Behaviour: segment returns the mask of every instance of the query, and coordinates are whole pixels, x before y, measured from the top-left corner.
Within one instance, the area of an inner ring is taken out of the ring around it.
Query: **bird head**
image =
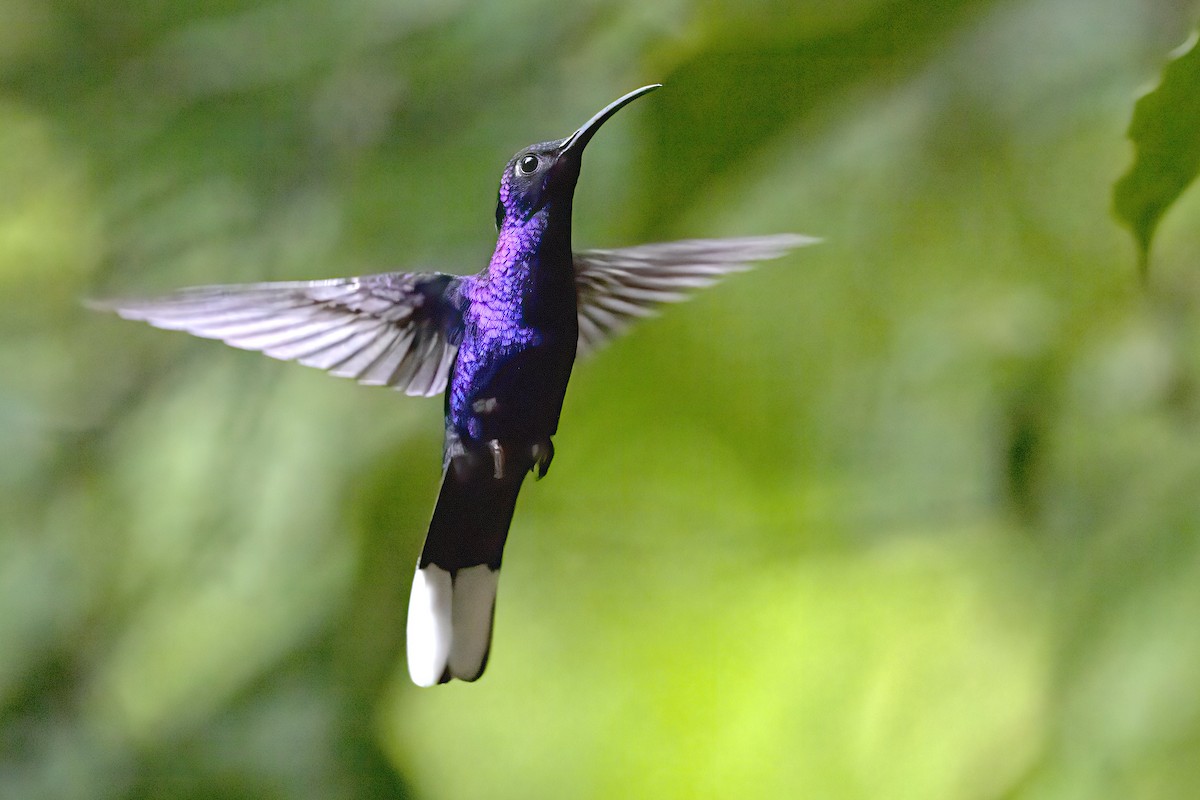
[[[567,138],[534,144],[517,152],[507,164],[501,179],[496,214],[497,228],[502,228],[507,220],[520,225],[552,203],[561,202],[569,205],[579,176],[583,151],[597,130],[620,109],[637,98],[658,88],[662,84],[653,84],[639,88],[617,99],[605,107]]]

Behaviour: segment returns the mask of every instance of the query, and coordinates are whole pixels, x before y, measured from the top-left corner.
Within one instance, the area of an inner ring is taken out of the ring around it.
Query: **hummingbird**
[[[337,279],[193,287],[159,297],[101,300],[90,305],[162,328],[179,330],[354,379],[363,384],[388,386],[414,396],[444,395],[445,434],[440,488],[411,589],[406,631],[406,654],[411,679],[420,687],[481,677],[490,651],[499,572],[517,497],[527,474],[545,477],[555,455],[553,442],[574,363],[665,303],[676,302],[725,276],[819,240],[795,234],[668,242],[613,249],[572,251],[572,201],[586,147],[600,127],[624,106],[662,86],[654,83],[628,93],[607,105],[568,137],[524,147],[507,162],[501,177],[495,216],[497,243],[486,269],[469,277],[435,272],[393,272]]]

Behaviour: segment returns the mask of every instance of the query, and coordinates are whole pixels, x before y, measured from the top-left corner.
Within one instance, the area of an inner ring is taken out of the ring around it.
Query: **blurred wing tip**
[[[764,259],[777,258],[782,256],[797,248],[819,244],[825,241],[820,237],[794,233],[785,233],[751,238],[750,242],[767,247],[759,257]]]
[[[787,240],[791,247],[797,247],[808,246],[822,243],[825,241],[823,237],[801,234],[786,234]]]
[[[84,308],[97,312],[114,313],[123,318],[138,320],[145,318],[137,312],[137,306],[145,303],[147,301],[131,298],[85,298],[81,301]]]

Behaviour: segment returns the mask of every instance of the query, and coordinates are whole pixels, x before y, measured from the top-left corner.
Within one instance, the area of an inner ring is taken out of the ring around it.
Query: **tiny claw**
[[[499,441],[495,439],[487,441],[487,444],[492,456],[494,469],[494,478],[498,480],[502,479],[505,474],[505,457],[503,449]]]
[[[445,449],[445,459],[449,468],[453,470],[454,477],[460,481],[464,481],[468,478],[470,465],[472,460],[457,435],[450,433],[447,437]]]
[[[547,473],[554,456],[554,449],[552,440],[548,439],[543,442],[534,444],[531,449],[531,454],[534,460],[533,468],[536,473],[536,479],[539,480],[544,477]]]

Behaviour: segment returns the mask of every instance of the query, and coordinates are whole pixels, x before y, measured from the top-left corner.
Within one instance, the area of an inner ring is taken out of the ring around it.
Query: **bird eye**
[[[531,154],[522,158],[518,164],[518,169],[521,174],[528,175],[532,174],[539,167],[539,159],[535,156]]]

